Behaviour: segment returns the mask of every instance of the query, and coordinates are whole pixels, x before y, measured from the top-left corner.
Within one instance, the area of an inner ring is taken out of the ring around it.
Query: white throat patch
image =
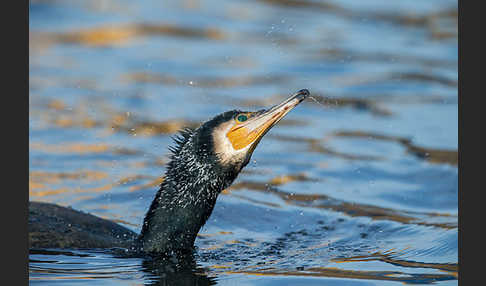
[[[241,149],[237,150],[234,149],[232,144],[229,139],[226,135],[232,127],[234,123],[230,121],[229,122],[225,122],[220,125],[213,130],[212,135],[214,139],[214,150],[220,160],[222,164],[229,164],[233,163],[243,162],[249,149],[252,144],[249,144],[245,147]]]

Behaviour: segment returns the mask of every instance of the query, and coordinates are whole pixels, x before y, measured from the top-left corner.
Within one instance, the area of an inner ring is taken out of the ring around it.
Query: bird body
[[[197,234],[211,214],[220,192],[229,187],[249,161],[253,152],[263,136],[283,117],[309,95],[308,90],[301,90],[280,104],[269,109],[252,112],[246,112],[235,110],[225,112],[207,121],[195,129],[184,129],[174,138],[175,146],[168,148],[172,152],[163,181],[145,216],[140,235],[114,223],[70,209],[50,204],[29,203],[29,239],[31,247],[48,247],[77,248],[87,246],[91,248],[125,247],[141,253],[160,254],[187,252],[192,251]],[[67,229],[65,225],[70,225],[71,230]],[[70,223],[76,220],[80,222]]]
[[[42,202],[29,202],[29,215],[28,219],[29,239],[29,248],[106,248],[119,247],[130,248],[137,237],[136,233],[120,225],[109,220],[99,218],[93,215],[66,207],[59,206],[55,204]]]

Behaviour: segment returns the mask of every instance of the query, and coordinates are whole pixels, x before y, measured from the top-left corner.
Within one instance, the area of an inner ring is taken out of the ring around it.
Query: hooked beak
[[[250,154],[254,149],[264,135],[288,113],[306,98],[308,97],[310,93],[307,89],[302,89],[291,96],[281,103],[266,110],[261,111],[244,122],[232,128],[227,135],[236,150],[245,148],[251,143]]]

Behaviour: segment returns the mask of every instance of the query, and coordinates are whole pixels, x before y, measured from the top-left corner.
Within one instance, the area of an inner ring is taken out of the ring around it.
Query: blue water
[[[192,265],[170,272],[164,263],[154,265],[139,258],[118,258],[106,250],[82,249],[32,251],[29,266],[31,284],[139,285],[144,284],[241,285],[395,285],[399,283],[457,285],[458,256],[457,235],[458,149],[457,70],[457,1],[190,1],[101,1],[31,1],[29,13],[29,140],[29,200],[52,202],[111,219],[137,232],[157,189],[157,179],[163,175],[173,132],[186,121],[194,125],[231,108],[254,110],[274,105],[295,91],[306,87],[320,104],[308,98],[267,134],[252,156],[252,160],[230,189],[222,193],[210,218],[196,241],[197,251]],[[145,126],[163,126],[169,129],[157,133]],[[414,148],[426,149],[424,157],[414,154]],[[288,179],[300,175],[300,180]]]

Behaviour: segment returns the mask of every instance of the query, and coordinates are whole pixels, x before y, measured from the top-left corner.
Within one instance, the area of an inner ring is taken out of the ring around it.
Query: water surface
[[[123,258],[103,249],[31,250],[29,264],[30,284],[83,285],[328,285],[384,285],[415,284],[457,285],[458,261],[457,77],[457,1],[304,1],[282,0],[244,1],[77,1],[31,0],[30,4],[29,61],[29,200],[57,203],[110,219],[138,232],[165,170],[172,135],[183,126],[195,126],[221,112],[235,108],[253,110],[271,106],[299,89],[308,88],[315,99],[304,102],[267,134],[252,156],[252,160],[230,188],[220,195],[212,215],[196,239],[197,252],[185,261],[154,261],[138,258]]]

